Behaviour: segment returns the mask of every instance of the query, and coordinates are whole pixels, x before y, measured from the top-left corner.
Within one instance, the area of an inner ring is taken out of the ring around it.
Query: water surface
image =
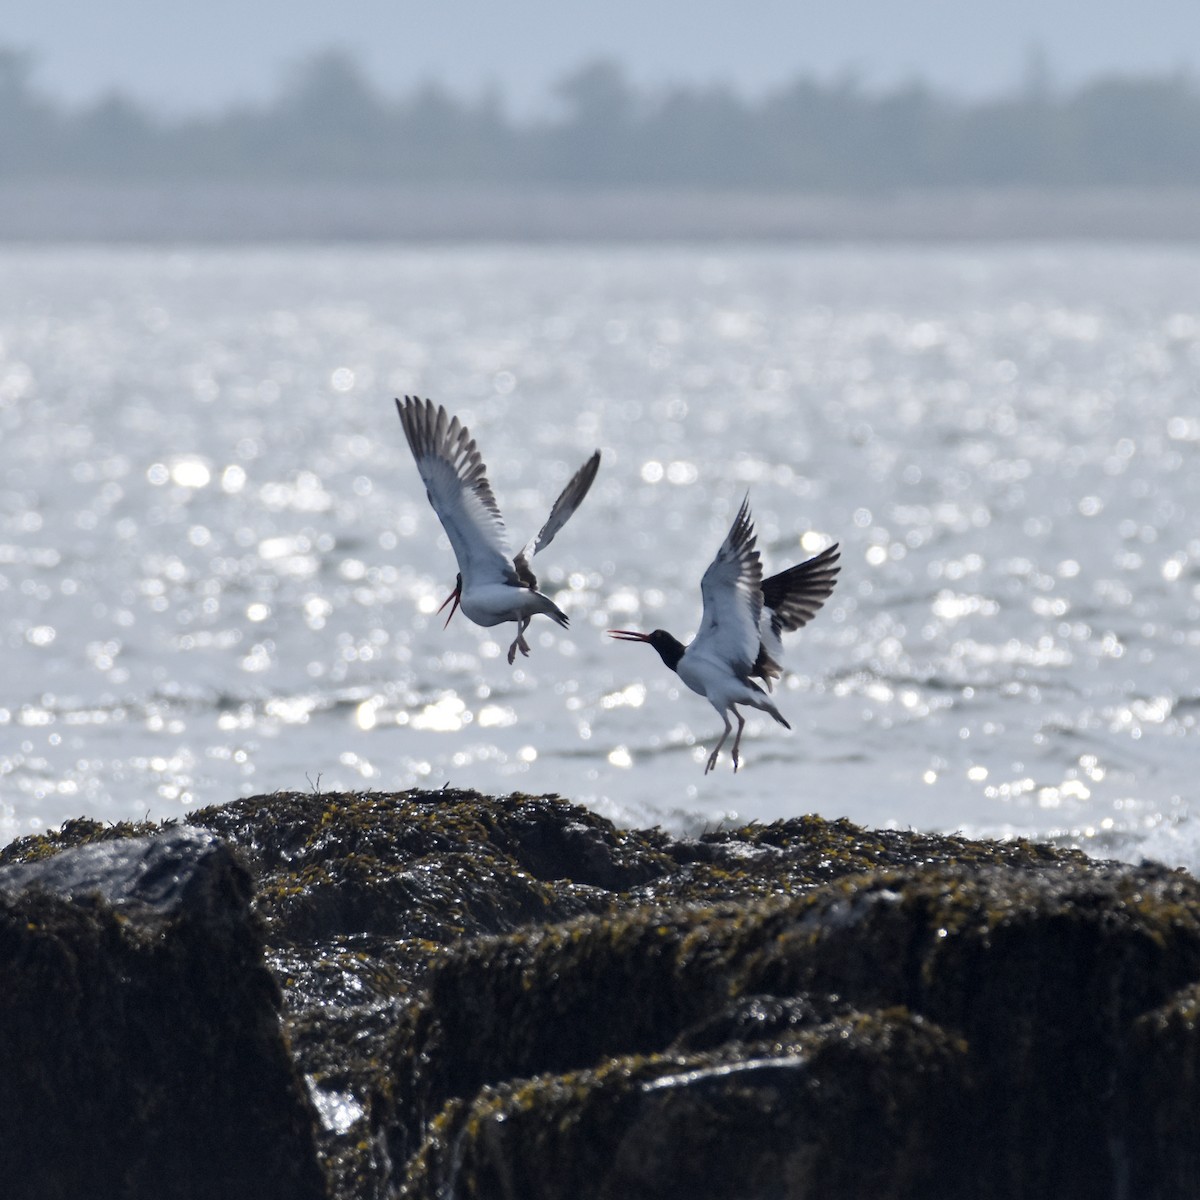
[[[1200,253],[1179,248],[1000,247],[992,248],[291,248],[227,251],[58,248],[0,250],[0,839],[86,815],[108,820],[171,816],[261,790],[441,786],[562,793],[619,820],[684,828],[815,811],[875,824],[1066,837],[1100,853],[1200,864],[1200,837],[1190,807],[1198,765],[1196,657],[1200,643]],[[667,628],[686,640],[699,622],[698,580],[748,490],[768,572],[840,541],[845,569],[833,598],[811,626],[788,639],[788,674],[776,696],[794,731],[750,713],[741,772],[701,773],[722,722],[646,649],[608,641],[606,627]],[[559,487],[595,446],[604,452],[601,476],[584,506],[536,566],[573,628],[534,623],[532,657],[510,668],[503,657],[512,633],[434,617],[456,570],[405,445],[391,398],[411,392],[447,403],[476,433],[517,547],[537,528]]]

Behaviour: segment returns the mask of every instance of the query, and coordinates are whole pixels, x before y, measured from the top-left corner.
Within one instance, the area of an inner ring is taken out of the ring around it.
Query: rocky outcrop
[[[312,1114],[280,1029],[278,987],[263,962],[261,933],[250,911],[252,881],[228,847],[209,831],[177,827],[146,837],[98,842],[39,861],[0,868],[0,1192],[13,1200],[76,1200],[80,1197],[147,1197],[302,1200],[326,1195],[316,1164]]]
[[[929,1197],[1195,1197],[1200,1186],[1200,884],[1182,872],[1098,862],[1043,846],[869,830],[813,817],[674,840],[658,830],[622,831],[588,811],[551,797],[488,798],[448,789],[434,793],[262,796],[189,817],[245,862],[269,965],[283,990],[287,1042],[313,1097],[320,1162],[337,1197],[584,1198]],[[78,823],[0,851],[0,861],[30,861],[83,842],[108,847],[149,830]],[[126,1003],[113,989],[98,999],[98,1013]],[[208,902],[177,899],[174,918]],[[146,901],[110,899],[107,912]],[[284,1131],[255,1136],[288,1145]]]

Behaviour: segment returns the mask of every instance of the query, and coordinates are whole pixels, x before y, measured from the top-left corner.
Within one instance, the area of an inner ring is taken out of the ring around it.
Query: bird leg
[[[731,725],[727,715],[722,714],[725,726],[724,731],[720,740],[709,757],[705,770],[705,775],[715,768],[719,755],[720,750],[731,731]]]
[[[512,666],[518,648],[524,657],[529,655],[530,649],[523,636],[524,631],[530,623],[530,618],[523,618],[518,621],[518,629],[516,638],[510,647],[508,654],[508,663]]]
[[[739,753],[740,741],[745,724],[745,718],[735,708],[734,713],[738,721],[738,728],[732,751],[733,765],[734,772],[737,773],[739,762]]]

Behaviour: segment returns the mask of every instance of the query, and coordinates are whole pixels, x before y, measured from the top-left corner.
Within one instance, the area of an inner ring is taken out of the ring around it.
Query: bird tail
[[[561,628],[569,628],[569,618],[550,599],[540,592],[534,592],[538,602],[537,611],[553,619]]]
[[[768,697],[764,691],[751,681],[748,681],[756,694],[753,699],[747,699],[738,703],[747,703],[769,714],[779,723],[789,730],[792,728],[790,724],[783,716],[775,705]]]

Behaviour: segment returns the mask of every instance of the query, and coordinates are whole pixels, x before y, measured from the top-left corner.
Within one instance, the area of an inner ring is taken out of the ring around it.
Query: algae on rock
[[[192,814],[189,820],[222,836],[249,866],[270,965],[283,989],[288,1042],[317,1102],[319,1149],[333,1195],[350,1200],[460,1196],[606,1200],[629,1194],[695,1200],[921,1197],[1192,1200],[1200,1191],[1200,884],[1182,872],[1092,862],[1076,850],[872,829],[810,816],[674,839],[660,830],[627,831],[556,797],[488,797],[449,788],[432,792],[260,796]],[[67,845],[146,832],[76,823],[0,851],[0,862],[41,858]]]
[[[279,989],[263,963],[261,934],[249,911],[252,880],[224,843],[206,831],[176,826],[156,836],[101,840],[37,861],[0,868],[0,1191],[9,1200],[74,1200],[78,1197],[175,1197],[181,1200],[320,1200],[326,1189],[318,1168],[311,1110],[279,1027]]]

